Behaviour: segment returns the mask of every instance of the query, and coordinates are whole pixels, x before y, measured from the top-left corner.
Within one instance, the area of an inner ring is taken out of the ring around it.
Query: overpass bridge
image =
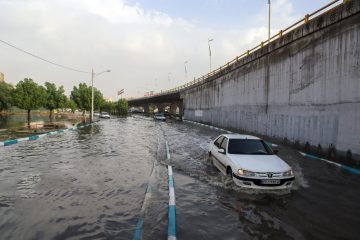
[[[333,157],[337,155],[360,161],[360,16],[360,0],[337,0],[312,13],[307,15],[301,20],[271,37],[270,41],[265,41],[212,72],[184,85],[152,96],[129,100],[129,106],[142,106],[147,113],[150,104],[154,104],[161,111],[168,105],[173,110],[178,106],[182,116],[187,119],[227,128],[232,128],[267,136],[313,149],[314,151],[328,153]]]

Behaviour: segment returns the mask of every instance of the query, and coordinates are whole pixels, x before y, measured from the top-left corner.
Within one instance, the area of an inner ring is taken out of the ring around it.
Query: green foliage
[[[78,107],[84,111],[86,110],[89,111],[91,110],[91,97],[92,93],[91,86],[87,86],[86,83],[80,83],[78,87],[74,86],[73,90],[72,90],[70,98],[75,102]],[[101,106],[105,101],[101,92],[95,88],[94,89],[94,109],[99,109]]]
[[[118,101],[116,105],[117,110],[120,115],[127,115],[128,111],[128,101],[127,103],[126,99],[122,99],[118,100]]]
[[[114,102],[106,101],[102,104],[101,109],[101,111],[103,111],[107,112],[111,114],[115,114],[116,110],[116,103]]]
[[[0,111],[6,110],[10,108],[11,106],[12,100],[12,96],[13,86],[4,82],[0,82]]]
[[[73,100],[69,99],[68,99],[66,103],[66,107],[71,109],[71,110],[73,114],[75,112],[77,108],[77,105]]]
[[[44,106],[46,102],[46,98],[47,96],[45,88],[41,86],[36,83],[31,79],[29,79],[25,78],[24,80],[19,82],[16,86],[13,92],[13,96],[12,97],[14,105],[21,109],[29,110],[28,111],[32,110],[37,109]]]
[[[45,107],[51,111],[54,109],[59,108],[63,108],[67,105],[66,104],[67,99],[65,94],[63,93],[65,92],[63,86],[60,86],[58,89],[55,84],[47,82],[45,82],[45,84],[47,96],[46,106]]]

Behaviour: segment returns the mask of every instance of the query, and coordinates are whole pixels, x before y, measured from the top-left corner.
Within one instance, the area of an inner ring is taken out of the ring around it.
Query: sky
[[[143,96],[145,92],[166,90],[183,84],[208,73],[210,68],[208,39],[214,39],[211,43],[212,61],[212,69],[218,68],[267,38],[268,14],[268,0],[0,0],[0,39],[20,48],[53,62],[83,71],[99,73],[105,70],[112,70],[95,77],[94,84],[107,98],[118,100],[117,91],[124,88],[124,97],[136,97]],[[0,42],[0,72],[4,73],[6,82],[14,84],[25,78],[31,78],[40,84],[47,81],[64,86],[68,95],[75,85],[84,82],[91,85],[91,74],[72,71],[54,66],[20,52]],[[272,9],[271,32],[276,33],[302,18],[305,14],[310,13],[327,4],[331,0],[272,0]]]

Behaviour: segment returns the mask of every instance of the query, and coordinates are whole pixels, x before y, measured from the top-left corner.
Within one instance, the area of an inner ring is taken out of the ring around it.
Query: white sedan
[[[106,118],[110,119],[110,115],[106,112],[101,112],[99,116],[101,118]]]
[[[166,121],[166,118],[164,114],[162,113],[156,113],[155,112],[154,117],[155,120]]]
[[[286,189],[291,188],[294,180],[293,171],[287,163],[278,157],[266,143],[259,138],[250,135],[230,134],[223,134],[218,137],[211,143],[209,155],[212,162],[223,174],[232,177],[235,184],[242,187],[262,189]]]

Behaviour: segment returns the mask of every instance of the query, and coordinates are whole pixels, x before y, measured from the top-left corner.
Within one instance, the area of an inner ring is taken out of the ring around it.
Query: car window
[[[224,149],[226,151],[228,140],[229,139],[225,138],[224,139],[221,144],[221,147],[220,148]]]
[[[228,147],[228,153],[231,154],[242,154],[263,155],[272,155],[273,153],[272,151],[267,145],[264,141],[257,139],[230,139]]]
[[[220,147],[220,145],[224,138],[225,137],[221,136],[215,141],[214,145],[218,147],[219,149]]]

